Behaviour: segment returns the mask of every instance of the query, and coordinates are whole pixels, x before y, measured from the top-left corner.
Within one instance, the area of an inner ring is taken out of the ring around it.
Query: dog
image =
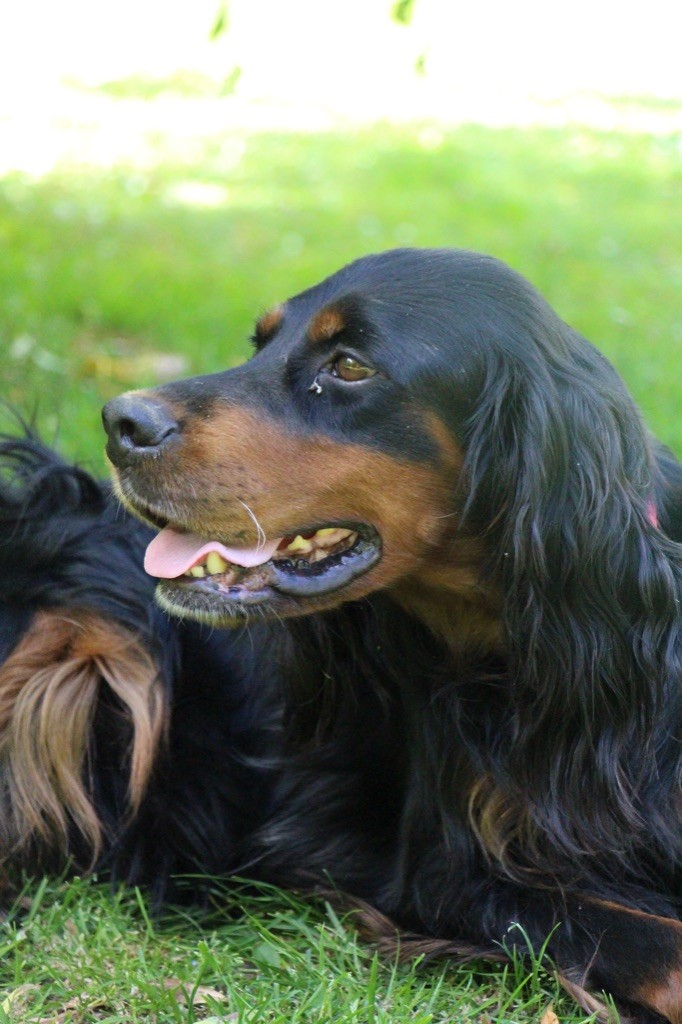
[[[682,859],[680,738],[682,725],[682,466],[646,430],[620,377],[594,347],[564,323],[525,280],[496,259],[460,250],[403,250],[364,257],[259,318],[252,359],[236,369],[125,394],[108,403],[103,414],[114,489],[65,463],[32,433],[4,440],[0,520],[0,739],[2,790],[0,845],[6,873],[98,869],[117,881],[145,885],[160,900],[172,897],[175,875],[244,875],[300,890],[332,885],[355,900],[380,941],[414,953],[496,957],[545,945],[564,983],[589,1010],[598,1005],[591,992],[610,992],[630,1019],[682,1021]]]

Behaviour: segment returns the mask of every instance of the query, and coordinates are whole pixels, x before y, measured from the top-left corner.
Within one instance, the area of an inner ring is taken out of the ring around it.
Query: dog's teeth
[[[286,541],[282,541],[276,555],[281,559],[287,556],[305,556],[309,565],[320,561],[329,556],[329,550],[344,542],[353,541],[357,538],[357,533],[349,529],[338,527],[324,527],[309,535],[297,534],[287,545]]]
[[[203,565],[196,565],[189,570],[189,574],[193,577],[198,578],[204,578],[206,574],[205,569]]]
[[[217,552],[211,551],[206,558],[206,566],[210,575],[214,575],[223,573],[226,571],[228,564]]]
[[[313,548],[313,544],[308,540],[304,539],[301,535],[297,535],[294,539],[288,546],[286,550],[295,553],[309,553]]]
[[[345,539],[351,535],[351,531],[341,528],[326,528],[318,530],[313,540],[317,541],[319,537],[320,546],[326,547],[330,547]]]

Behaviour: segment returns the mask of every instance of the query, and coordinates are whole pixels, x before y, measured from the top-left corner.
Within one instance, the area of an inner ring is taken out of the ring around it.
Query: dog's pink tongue
[[[154,577],[171,579],[179,576],[203,560],[210,551],[218,552],[227,562],[248,568],[263,564],[271,558],[280,543],[281,537],[254,548],[228,548],[218,542],[212,541],[207,542],[197,535],[175,531],[170,527],[165,527],[150,543],[145,553],[144,567],[147,573]]]

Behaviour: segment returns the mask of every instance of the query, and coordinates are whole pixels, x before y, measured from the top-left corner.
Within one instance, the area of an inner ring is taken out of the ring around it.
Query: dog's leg
[[[620,1020],[641,1024],[657,1019],[656,1014],[674,1024],[682,1024],[682,922],[590,896],[580,897],[569,895],[555,902],[548,894],[528,892],[519,904],[518,918],[506,926],[504,946],[526,952],[528,940],[536,951],[546,945],[547,953],[566,989],[591,1013],[599,1006],[592,996],[606,993],[614,998],[622,1014]],[[608,1011],[603,1008],[597,1019],[611,1021]]]
[[[682,1024],[682,922],[633,909],[608,901],[588,898],[569,901],[569,917],[564,935],[558,932],[555,953],[557,964],[568,980],[594,990],[603,990],[628,1003],[656,1012],[674,1024]],[[594,949],[587,962],[575,963],[575,953],[581,946]]]

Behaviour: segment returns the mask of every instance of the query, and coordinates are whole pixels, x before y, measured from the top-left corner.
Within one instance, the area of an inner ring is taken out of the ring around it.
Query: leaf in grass
[[[560,1024],[559,1019],[555,1013],[551,1003],[547,1008],[544,1014],[541,1019],[540,1024]]]
[[[36,984],[27,983],[5,993],[0,1004],[0,1011],[6,1019],[10,1020],[14,1019],[13,1012],[17,1007],[17,1005],[22,1003],[25,996],[34,991],[39,990],[40,986]]]
[[[281,967],[281,957],[277,948],[270,943],[266,942],[261,942],[254,950],[252,956],[255,961],[277,968]]]
[[[206,1006],[210,1001],[222,1003],[228,999],[226,993],[208,986],[200,986],[194,987],[187,982],[183,982],[176,978],[166,978],[163,983],[165,988],[172,991],[177,1002],[181,1005],[187,1005],[191,1000],[192,1006]]]
[[[221,1003],[227,1001],[227,994],[214,988],[206,986],[198,986],[193,992],[193,1005],[206,1005],[211,1001]]]

